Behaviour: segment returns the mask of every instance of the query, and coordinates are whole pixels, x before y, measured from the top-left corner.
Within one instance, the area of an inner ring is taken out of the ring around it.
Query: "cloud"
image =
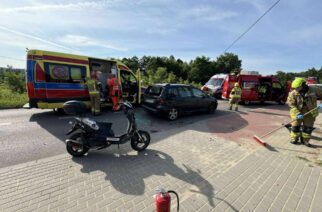
[[[98,40],[92,39],[88,37],[84,36],[76,35],[67,35],[64,37],[59,39],[61,42],[72,45],[76,46],[85,47],[93,46],[105,48],[107,49],[111,49],[119,51],[127,51],[127,49],[125,48],[117,47]]]
[[[322,34],[322,24],[317,24],[319,25],[316,25],[308,27],[298,30],[292,32],[292,37],[296,37],[301,39],[304,40],[314,42],[314,43],[321,40]]]
[[[0,30],[2,30],[16,35],[30,39],[36,40],[41,42],[47,44],[57,47],[67,50],[75,52],[77,50],[70,48],[66,46],[61,45],[57,43],[43,39],[39,37],[25,33],[13,30],[6,27],[0,25]]]
[[[34,6],[17,7],[13,8],[6,8],[1,10],[2,13],[9,13],[28,12],[36,12],[48,10],[80,10],[82,9],[91,7],[92,8],[98,8],[110,6],[115,1],[95,1],[97,2],[91,1],[87,1],[83,2],[80,2],[64,4],[41,4]]]
[[[187,11],[183,12],[183,16],[194,18],[201,20],[210,21],[219,21],[230,18],[238,16],[239,14],[236,12],[225,10],[226,11],[218,9],[209,7],[210,6],[199,6],[201,7],[196,7],[189,10],[185,10]]]
[[[263,12],[268,9],[268,8],[265,2],[267,1],[263,0],[236,0],[237,3],[244,3],[249,4],[258,10],[258,11]]]

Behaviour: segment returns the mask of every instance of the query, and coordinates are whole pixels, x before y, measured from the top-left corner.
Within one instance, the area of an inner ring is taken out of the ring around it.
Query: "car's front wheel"
[[[208,113],[211,114],[213,114],[217,108],[217,103],[211,103],[208,109]]]
[[[179,115],[179,112],[177,108],[171,108],[168,113],[168,119],[172,121],[177,119]]]

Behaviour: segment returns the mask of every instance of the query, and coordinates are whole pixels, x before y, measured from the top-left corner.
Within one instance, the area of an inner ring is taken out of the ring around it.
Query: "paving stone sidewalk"
[[[127,211],[155,211],[154,189],[160,187],[177,191],[180,197],[180,211],[322,211],[322,174],[320,166],[311,164],[292,155],[265,148],[258,148],[253,151],[243,148],[235,142],[228,141],[207,132],[205,122],[198,122],[184,129],[179,128],[164,132],[156,133],[151,135],[153,141],[147,150],[139,154],[131,150],[129,144],[121,146],[119,151],[116,146],[103,151],[91,151],[87,156],[80,158],[73,158],[66,154],[0,169],[0,211]],[[285,142],[281,136],[274,138],[276,142]],[[173,210],[177,205],[173,198],[172,204]],[[284,131],[278,133],[289,133]]]

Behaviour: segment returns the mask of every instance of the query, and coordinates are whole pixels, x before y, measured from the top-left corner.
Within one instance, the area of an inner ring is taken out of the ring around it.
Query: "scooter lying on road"
[[[126,133],[120,136],[115,136],[113,130],[111,129],[112,123],[94,121],[84,116],[87,110],[86,106],[83,102],[77,101],[69,101],[63,104],[63,108],[65,112],[70,115],[77,115],[74,119],[74,121],[69,123],[72,124],[72,129],[66,134],[69,135],[77,131],[79,131],[69,137],[66,141],[66,146],[67,152],[73,156],[78,157],[82,156],[91,149],[95,149],[98,150],[106,148],[113,144],[123,144],[131,140],[131,146],[134,150],[138,151],[142,151],[146,149],[150,142],[150,136],[148,132],[137,129],[135,118],[135,114],[133,106],[129,102],[119,103],[122,109],[128,120],[128,125]]]

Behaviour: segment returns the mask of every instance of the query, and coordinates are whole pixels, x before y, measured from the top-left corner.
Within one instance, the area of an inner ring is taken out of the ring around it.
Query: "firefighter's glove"
[[[303,115],[301,114],[299,114],[299,116],[298,114],[296,118],[299,119],[303,119]]]
[[[316,107],[319,109],[322,108],[322,104],[320,104]]]

